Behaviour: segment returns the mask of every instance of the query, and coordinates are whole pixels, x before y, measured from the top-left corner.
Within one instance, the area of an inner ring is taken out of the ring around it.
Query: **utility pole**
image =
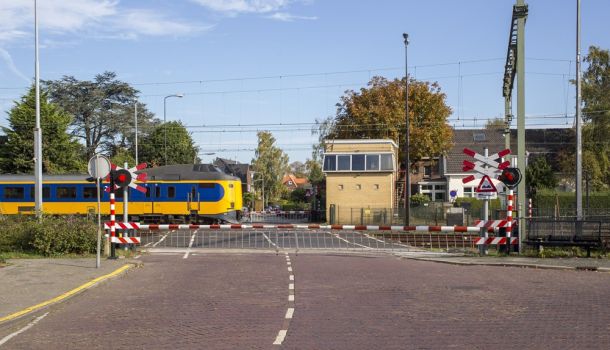
[[[526,169],[525,159],[526,155],[525,142],[525,35],[524,37],[526,15],[518,17],[517,24],[517,116],[517,166],[524,174]],[[517,207],[519,222],[519,250],[523,253],[523,242],[525,234],[525,217],[524,212],[526,200],[525,191],[525,181],[521,181],[517,186],[518,196]],[[517,8],[527,8],[523,0],[517,0]]]
[[[409,42],[407,33],[403,33],[403,37],[405,46],[405,121],[406,125],[405,148],[404,152],[405,164],[405,185],[404,194],[405,216],[405,227],[410,225],[410,171],[409,146],[410,141],[409,134],[409,126],[408,97],[409,93],[408,72],[408,46]]]
[[[576,192],[576,212],[577,220],[582,220],[583,216],[582,199],[582,128],[581,105],[581,68],[580,45],[580,0],[577,0],[576,45],[576,126],[576,182],[575,186]]]
[[[39,42],[38,27],[37,4],[36,0],[34,2],[35,32],[35,98],[36,102],[35,113],[34,146],[35,170],[35,210],[37,218],[41,219],[43,210],[42,197],[42,134],[40,120],[40,88],[39,79],[40,81],[39,72]]]

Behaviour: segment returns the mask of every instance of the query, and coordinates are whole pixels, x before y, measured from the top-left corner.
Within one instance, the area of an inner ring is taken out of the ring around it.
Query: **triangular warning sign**
[[[488,193],[493,192],[497,192],[497,190],[493,183],[488,175],[484,175],[479,184],[476,190],[476,192],[486,192]]]

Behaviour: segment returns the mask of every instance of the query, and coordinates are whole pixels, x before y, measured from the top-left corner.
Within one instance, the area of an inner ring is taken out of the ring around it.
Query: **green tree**
[[[147,136],[141,139],[139,146],[139,161],[148,163],[151,166],[165,165],[165,144],[167,145],[167,164],[191,164],[199,162],[198,153],[198,147],[195,145],[191,135],[180,121],[171,121],[157,127]],[[165,136],[167,132],[167,138],[165,143]]]
[[[584,123],[583,130],[583,168],[591,176],[593,187],[598,189],[610,187],[610,52],[591,45],[587,56],[583,59],[589,65],[583,74],[582,85],[583,119]]]
[[[601,190],[610,188],[610,58],[610,52],[591,45],[588,55],[583,59],[588,66],[583,73],[581,85],[582,89],[582,111],[583,121],[582,134],[583,156],[582,160],[583,174],[589,177],[591,187],[595,190]],[[575,175],[575,150],[573,146],[559,154],[559,160],[561,171],[570,176]]]
[[[373,77],[366,88],[362,88],[359,92],[349,90],[341,99],[335,117],[327,119],[318,125],[318,130],[321,140],[330,139],[345,139],[352,138],[359,139],[388,138],[394,140],[401,149],[400,155],[404,146],[405,120],[404,104],[405,98],[404,80],[397,79],[390,81],[382,77]],[[414,162],[424,157],[442,155],[450,149],[452,142],[452,132],[447,120],[451,113],[451,109],[445,103],[446,95],[441,92],[440,86],[436,83],[423,82],[413,79],[409,79],[409,123],[410,145],[409,150],[410,160]],[[318,152],[322,149],[318,147]]]
[[[56,105],[47,101],[47,94],[43,91],[40,97],[40,120],[42,132],[42,152],[43,160],[42,164],[44,173],[53,174],[83,172],[86,168],[86,160],[82,146],[67,131],[71,122],[71,116],[63,111]],[[9,112],[8,121],[10,128],[1,127],[6,136],[6,141],[0,150],[0,171],[4,173],[32,173],[34,168],[34,132],[36,113],[35,89],[31,87],[27,95],[21,98]]]
[[[296,176],[300,178],[307,177],[307,168],[305,164],[299,161],[295,161],[289,164],[289,172]]]
[[[59,80],[51,80],[42,82],[48,91],[50,101],[57,104],[73,117],[71,128],[74,135],[82,139],[85,145],[87,157],[91,157],[98,151],[112,155],[114,145],[118,144],[124,147],[129,146],[134,133],[134,107],[137,100],[138,91],[128,84],[117,79],[117,75],[113,72],[105,72],[95,76],[94,81],[81,81],[71,76],[65,76]],[[138,123],[141,130],[146,134],[146,130],[154,130],[153,125],[158,123],[144,105],[139,102],[138,107]]]
[[[495,119],[491,119],[486,122],[485,128],[489,130],[501,130],[505,129],[506,125],[504,119],[502,118],[493,118]]]
[[[557,186],[557,181],[554,170],[551,167],[544,156],[540,156],[531,162],[526,169],[525,178],[529,194],[535,194],[539,190],[544,188],[553,189]]]
[[[266,199],[274,201],[280,198],[283,188],[282,179],[288,168],[288,156],[279,148],[275,146],[275,139],[271,133],[267,131],[261,131],[257,133],[258,143],[255,153],[255,157],[251,163],[256,172],[255,175],[255,183],[258,188],[262,189],[262,182],[264,182],[264,189]]]

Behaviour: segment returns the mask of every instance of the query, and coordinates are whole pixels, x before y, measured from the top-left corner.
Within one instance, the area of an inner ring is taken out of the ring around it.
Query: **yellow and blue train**
[[[206,164],[162,166],[143,170],[148,176],[148,182],[138,184],[147,188],[146,194],[129,188],[128,195],[128,212],[130,221],[162,223],[200,223],[237,222],[241,218],[242,208],[242,184],[239,178],[225,174],[213,165]],[[55,215],[85,215],[97,213],[97,189],[95,183],[87,182],[87,175],[43,175],[43,213]],[[29,214],[34,213],[34,177],[30,175],[0,175],[0,215]],[[109,216],[109,193],[101,189],[101,213],[105,216]],[[116,208],[117,218],[121,218],[123,211],[123,193],[119,190],[116,194]]]

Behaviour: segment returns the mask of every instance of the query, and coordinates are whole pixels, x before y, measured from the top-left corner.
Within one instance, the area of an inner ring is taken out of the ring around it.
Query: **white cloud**
[[[15,65],[13,60],[10,54],[5,50],[1,48],[0,49],[0,58],[2,58],[11,72],[28,83],[31,83],[31,79],[27,77],[20,71],[18,69]]]
[[[281,12],[277,12],[267,17],[278,21],[291,22],[297,20],[317,20],[318,18],[314,16],[301,16],[293,15],[289,13]]]
[[[54,36],[65,36],[71,34],[77,34],[82,37],[115,38],[131,39],[143,36],[176,36],[193,34],[210,28],[210,26],[197,25],[183,20],[174,20],[158,12],[148,9],[129,9],[120,6],[119,0],[46,0],[38,2],[38,18],[41,31],[45,32],[46,39],[54,40]],[[33,35],[33,0],[0,0],[0,45],[14,43]]]
[[[292,1],[288,0],[192,0],[195,2],[212,10],[228,14],[247,13],[268,13],[277,11],[287,6]]]

